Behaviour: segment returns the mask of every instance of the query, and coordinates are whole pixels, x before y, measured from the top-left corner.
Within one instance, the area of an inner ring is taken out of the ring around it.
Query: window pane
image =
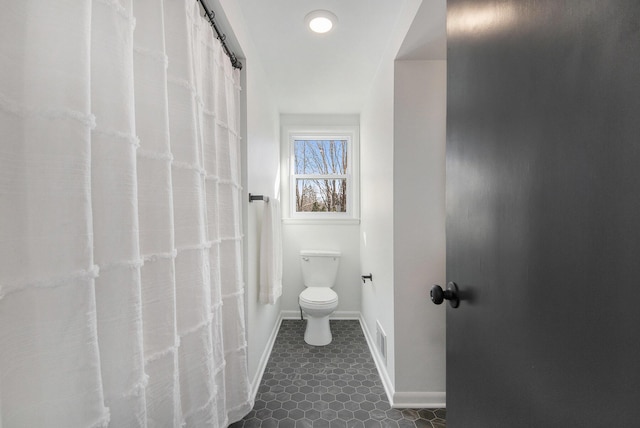
[[[294,140],[295,174],[346,174],[348,162],[347,156],[348,150],[347,140]]]
[[[296,179],[296,212],[346,212],[347,198],[347,184],[345,179]]]

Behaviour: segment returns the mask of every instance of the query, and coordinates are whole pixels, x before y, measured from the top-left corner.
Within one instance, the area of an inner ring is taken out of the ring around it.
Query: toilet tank
[[[336,279],[341,253],[336,251],[302,250],[300,254],[301,265],[304,285],[307,287],[333,287]]]

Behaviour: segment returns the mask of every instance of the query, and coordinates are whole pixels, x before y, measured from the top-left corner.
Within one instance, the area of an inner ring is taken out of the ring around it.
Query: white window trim
[[[359,224],[359,126],[288,126],[283,129],[281,154],[282,152],[282,182],[283,188],[281,194],[287,198],[283,202],[283,219],[286,224],[306,224],[310,223],[325,224],[334,224],[338,223],[351,224]],[[295,211],[295,179],[300,176],[294,174],[293,158],[294,154],[293,139],[346,139],[348,143],[348,151],[349,161],[346,175],[338,174],[334,178],[347,178],[347,212],[343,213],[329,212],[308,212],[300,213]]]

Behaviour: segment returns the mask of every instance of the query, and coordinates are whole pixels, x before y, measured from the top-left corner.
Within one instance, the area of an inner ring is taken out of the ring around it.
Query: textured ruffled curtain
[[[222,427],[242,417],[251,407],[246,366],[242,265],[239,117],[239,72],[233,69],[194,0],[22,0],[3,3],[0,31],[0,427]]]

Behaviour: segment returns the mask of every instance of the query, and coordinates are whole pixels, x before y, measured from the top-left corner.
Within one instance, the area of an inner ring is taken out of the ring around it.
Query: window
[[[334,212],[343,213],[347,211],[347,173],[349,164],[348,147],[349,143],[347,139],[301,139],[295,138],[293,142],[294,173],[295,187],[295,212]]]
[[[289,160],[290,166],[289,195],[290,217],[296,219],[357,219],[357,182],[356,175],[357,167],[356,148],[357,134],[353,132],[317,132],[289,132]]]

